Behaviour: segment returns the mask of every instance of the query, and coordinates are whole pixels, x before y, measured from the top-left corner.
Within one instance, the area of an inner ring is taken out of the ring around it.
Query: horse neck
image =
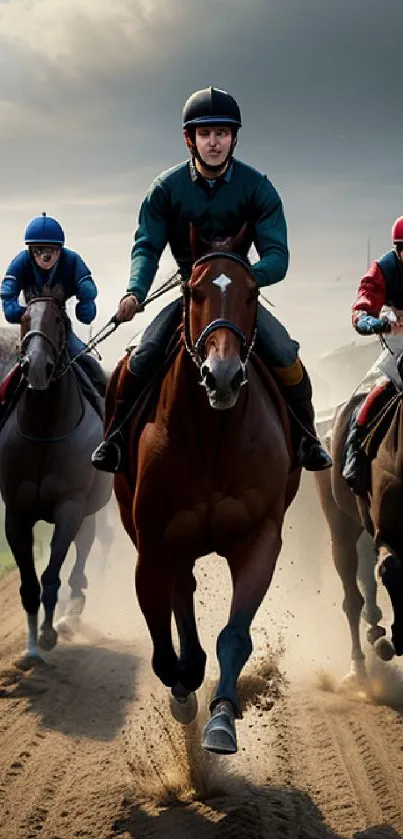
[[[18,407],[18,413],[19,425],[21,432],[30,436],[44,439],[62,437],[69,434],[79,424],[83,409],[83,403],[76,376],[70,367],[65,374],[51,382],[48,388],[44,391],[34,391],[27,388],[24,393]]]

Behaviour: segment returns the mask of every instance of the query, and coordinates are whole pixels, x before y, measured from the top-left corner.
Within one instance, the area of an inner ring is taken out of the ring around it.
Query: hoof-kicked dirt
[[[245,715],[237,724],[239,751],[235,757],[222,758],[202,752],[200,742],[210,694],[216,677],[215,639],[227,616],[229,581],[224,561],[211,556],[198,564],[197,610],[202,641],[208,653],[208,678],[198,696],[200,712],[189,728],[182,728],[170,715],[167,691],[156,680],[149,665],[150,642],[133,593],[134,551],[116,522],[116,542],[108,558],[100,557],[98,547],[88,563],[89,590],[80,633],[71,643],[62,643],[31,669],[23,670],[16,665],[25,645],[25,628],[15,571],[3,580],[0,591],[0,839],[182,839],[390,839],[403,835],[403,665],[375,661],[370,653],[372,700],[362,692],[350,697],[336,689],[349,667],[349,639],[341,609],[341,588],[330,562],[327,535],[310,494],[287,519],[284,550],[270,592],[253,625],[254,652],[239,686]]]

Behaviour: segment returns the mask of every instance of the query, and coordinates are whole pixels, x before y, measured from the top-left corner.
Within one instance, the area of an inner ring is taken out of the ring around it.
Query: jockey
[[[389,251],[378,260],[374,260],[360,282],[355,302],[352,307],[352,318],[353,326],[360,335],[380,334],[390,332],[392,328],[391,320],[381,312],[387,306],[393,308],[398,316],[403,308],[403,216],[397,218],[392,228],[393,249]],[[353,422],[353,424],[348,434],[346,459],[342,474],[351,488],[356,491],[360,485],[361,475],[361,466],[366,455],[361,451],[360,443],[366,427]],[[382,394],[383,399],[396,390],[388,378],[384,378],[380,385],[378,376],[376,392],[371,390],[377,401]],[[401,344],[400,336],[396,341]],[[396,328],[395,335],[400,334]]]
[[[266,176],[233,156],[241,121],[240,109],[234,98],[223,90],[211,87],[194,93],[186,102],[183,112],[183,132],[191,159],[163,173],[153,183],[141,206],[138,225],[131,254],[131,272],[126,294],[120,302],[116,317],[119,322],[131,320],[150,289],[163,251],[168,243],[184,280],[190,277],[192,266],[190,239],[190,222],[194,224],[204,239],[211,242],[237,234],[247,220],[252,226],[252,240],[261,259],[250,268],[258,286],[263,287],[279,282],[284,278],[288,265],[287,233],[281,200],[276,190]],[[300,453],[302,465],[309,470],[320,470],[331,466],[330,457],[322,447],[316,435],[309,377],[298,356],[299,345],[291,339],[284,327],[267,309],[258,305],[256,349],[262,360],[270,365],[285,398],[304,430]],[[105,440],[93,453],[93,464],[98,469],[114,472],[119,470],[122,443],[121,428],[131,406],[163,359],[169,342],[181,320],[182,301],[177,299],[164,308],[146,330],[139,348],[131,354],[130,369],[123,382],[119,381],[115,415]]]
[[[77,298],[75,312],[79,321],[88,325],[94,320],[96,313],[95,299],[97,295],[97,289],[89,270],[78,254],[64,247],[65,237],[63,229],[55,219],[43,213],[40,217],[32,218],[25,231],[25,242],[27,249],[20,252],[11,262],[2,281],[0,293],[4,316],[8,322],[15,324],[20,322],[25,310],[19,300],[21,292],[27,302],[27,295],[40,296],[44,286],[60,285],[63,289],[66,300],[74,296]],[[104,396],[106,388],[106,378],[96,359],[88,353],[84,353],[77,361],[98,392]],[[67,348],[72,359],[85,349],[85,345],[72,331],[69,319],[67,318],[68,330]]]

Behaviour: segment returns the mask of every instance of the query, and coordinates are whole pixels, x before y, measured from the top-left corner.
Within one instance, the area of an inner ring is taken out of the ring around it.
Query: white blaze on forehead
[[[222,274],[212,281],[214,282],[213,283],[218,286],[221,290],[222,293],[225,293],[227,288],[231,283],[232,282],[230,278],[226,275]]]
[[[30,311],[30,331],[41,330],[42,323],[45,312],[46,305],[45,301],[39,301],[33,305]]]

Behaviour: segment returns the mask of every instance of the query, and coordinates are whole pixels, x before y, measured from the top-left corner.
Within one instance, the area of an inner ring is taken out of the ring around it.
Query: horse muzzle
[[[34,363],[29,354],[26,354],[21,361],[21,370],[30,390],[39,391],[44,391],[47,389],[55,371],[55,366],[52,360],[48,358],[42,364]]]
[[[201,365],[201,379],[200,383],[206,390],[209,401],[211,407],[217,410],[227,410],[235,406],[238,399],[241,388],[245,385],[247,381],[245,365],[238,356],[234,358],[226,359],[209,358]]]

